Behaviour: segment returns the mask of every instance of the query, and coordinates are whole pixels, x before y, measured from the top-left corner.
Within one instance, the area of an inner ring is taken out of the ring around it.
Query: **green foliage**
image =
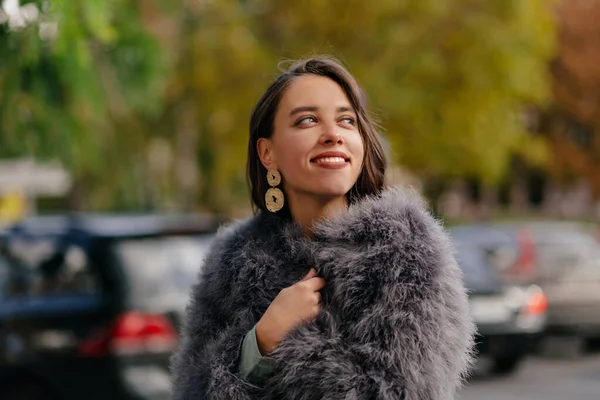
[[[143,26],[134,3],[122,0],[106,2],[55,0],[47,1],[21,2],[22,7],[35,5],[39,17],[12,27],[10,19],[0,26],[0,84],[2,95],[0,102],[0,156],[34,155],[39,158],[58,158],[91,190],[89,200],[101,207],[108,206],[117,199],[112,190],[122,184],[132,166],[131,161],[146,137],[145,123],[152,120],[162,108],[162,81],[166,71],[166,60],[156,41]],[[108,191],[95,202],[96,193]]]
[[[388,134],[397,160],[424,176],[438,175],[475,176],[491,182],[497,181],[505,171],[509,157],[524,142],[525,128],[520,115],[526,105],[542,103],[549,98],[547,64],[554,51],[554,41],[551,2],[544,0],[523,1],[509,0],[498,2],[479,0],[386,1],[366,2],[360,0],[291,3],[264,0],[259,3],[265,11],[262,40],[269,42],[273,49],[285,50],[292,56],[309,52],[333,52],[346,61],[365,86],[378,114],[383,115]]]
[[[22,154],[59,158],[73,170],[82,186],[89,206],[96,208],[151,207],[191,207],[194,203],[224,212],[247,197],[244,179],[248,121],[251,109],[270,80],[277,74],[277,61],[319,53],[332,54],[342,59],[365,87],[376,115],[380,117],[393,148],[394,158],[423,176],[475,176],[492,183],[503,177],[510,154],[535,149],[536,159],[541,158],[540,146],[527,136],[520,114],[526,105],[543,103],[549,97],[546,66],[553,53],[554,39],[551,3],[545,0],[510,0],[492,2],[484,0],[379,0],[371,2],[348,0],[289,2],[270,0],[221,0],[170,3],[162,0],[50,0],[34,2],[40,11],[39,18],[20,28],[10,28],[8,21],[0,25],[0,157]],[[152,148],[165,156],[161,163],[152,158]],[[52,35],[51,23],[58,23],[57,35]]]

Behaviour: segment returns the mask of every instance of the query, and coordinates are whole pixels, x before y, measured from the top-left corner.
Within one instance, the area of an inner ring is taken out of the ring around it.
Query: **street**
[[[462,400],[514,400],[518,399],[531,400],[600,400],[600,354],[596,354],[585,356],[579,359],[558,359],[535,357],[527,360],[518,372],[506,377],[487,377],[481,376],[473,379],[462,392],[458,398]]]

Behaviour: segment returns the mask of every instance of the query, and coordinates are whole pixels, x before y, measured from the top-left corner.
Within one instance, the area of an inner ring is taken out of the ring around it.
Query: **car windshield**
[[[488,252],[483,247],[462,242],[456,242],[455,245],[457,252],[456,257],[459,264],[463,271],[465,283],[468,289],[484,292],[497,290],[499,285],[499,281],[495,275],[494,271],[490,264]]]
[[[208,251],[212,242],[213,235],[204,235],[200,236],[181,236],[157,237],[141,239],[130,239],[118,242],[116,246],[116,254],[124,268],[129,284],[130,297],[134,307],[142,309],[150,309],[157,312],[182,311],[187,301],[192,286],[197,280],[198,274],[204,258]]]
[[[491,230],[483,229],[459,229],[450,229],[453,244],[456,250],[456,258],[463,272],[465,283],[468,289],[483,292],[493,292],[499,290],[500,286],[500,280],[492,261],[496,251],[500,248],[505,237],[496,237],[497,233]]]

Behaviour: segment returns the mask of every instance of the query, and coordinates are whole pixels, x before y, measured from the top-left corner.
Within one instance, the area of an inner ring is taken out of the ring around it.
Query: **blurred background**
[[[460,399],[600,399],[600,233],[600,24],[599,0],[345,0],[289,2],[270,0],[0,0],[0,392],[2,399],[165,399],[169,392],[168,356],[175,345],[187,294],[217,227],[223,222],[252,215],[245,174],[249,115],[268,83],[279,74],[278,63],[314,54],[331,54],[342,60],[365,88],[372,114],[379,120],[390,157],[389,184],[413,185],[427,197],[434,211],[449,227],[470,293],[472,312],[479,328],[479,366]]]

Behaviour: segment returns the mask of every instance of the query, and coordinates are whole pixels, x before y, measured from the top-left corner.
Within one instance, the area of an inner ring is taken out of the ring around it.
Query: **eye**
[[[306,126],[317,122],[317,120],[315,117],[311,116],[307,116],[300,118],[296,123],[295,125],[298,126]]]
[[[344,123],[343,124],[355,126],[356,124],[356,119],[353,117],[347,116],[342,118],[341,118],[340,122]]]

